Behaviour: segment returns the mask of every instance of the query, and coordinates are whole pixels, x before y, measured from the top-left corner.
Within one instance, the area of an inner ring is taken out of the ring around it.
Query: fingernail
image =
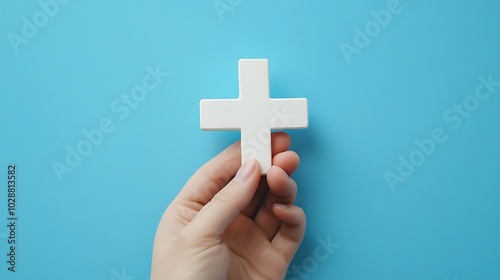
[[[279,209],[288,209],[289,207],[289,205],[275,203],[274,206]]]
[[[243,182],[245,182],[249,178],[252,173],[254,169],[255,164],[255,160],[253,159],[249,159],[244,162],[244,163],[240,168],[235,176],[235,180],[242,183]]]

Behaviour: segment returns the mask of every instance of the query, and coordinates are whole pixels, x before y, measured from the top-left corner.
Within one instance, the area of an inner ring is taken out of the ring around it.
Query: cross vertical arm
[[[249,159],[256,159],[260,166],[261,170],[261,174],[266,174],[268,170],[272,165],[271,142],[271,133],[270,129],[261,128],[255,127],[251,127],[247,128],[243,128],[241,131],[241,160],[242,164]]]

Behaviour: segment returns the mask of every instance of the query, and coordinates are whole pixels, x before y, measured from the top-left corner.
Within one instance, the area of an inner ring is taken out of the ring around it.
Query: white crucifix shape
[[[200,101],[200,125],[202,130],[241,130],[241,153],[242,163],[251,158],[256,159],[261,168],[261,173],[266,174],[271,165],[271,129],[288,129],[306,128],[308,124],[307,98],[298,98],[276,99],[270,98],[268,71],[268,59],[240,59],[239,64],[239,99],[205,99]]]

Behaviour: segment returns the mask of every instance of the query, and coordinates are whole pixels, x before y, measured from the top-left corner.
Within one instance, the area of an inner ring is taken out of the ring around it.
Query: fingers
[[[267,179],[269,187],[269,192],[262,206],[255,217],[255,221],[265,234],[268,240],[272,240],[280,228],[281,222],[273,213],[273,205],[277,204],[293,204],[295,200],[297,191],[297,186],[294,180],[290,178],[284,170],[277,166],[272,166],[268,172]]]
[[[291,144],[291,139],[289,135],[287,133],[283,132],[274,132],[272,133],[271,142],[271,146],[272,156],[273,156],[284,151],[288,150]]]
[[[249,204],[242,210],[241,214],[253,220],[254,220],[258,210],[259,210],[265,199],[269,190],[267,182],[264,176],[261,176],[261,178],[258,187],[254,196]]]
[[[273,158],[273,165],[279,166],[282,169],[290,176],[295,172],[298,167],[300,163],[300,159],[298,155],[298,154],[293,151],[287,151],[280,153],[276,154]]]
[[[241,210],[248,205],[255,193],[260,179],[260,168],[258,163],[252,159],[247,161],[243,164],[234,178],[231,182],[213,197],[199,212],[185,229],[191,233],[201,237],[220,237],[230,223],[234,220],[236,216],[240,214]]]
[[[290,263],[304,237],[306,225],[306,218],[303,210],[295,205],[274,204],[273,209],[273,213],[282,223],[278,232],[270,244],[281,254],[287,263]]]
[[[273,156],[273,165],[280,167],[282,169],[289,175],[293,174],[298,167],[300,162],[299,156],[295,152],[291,151],[282,151],[284,152],[279,152]],[[252,219],[255,217],[258,211],[264,202],[269,189],[268,183],[266,180],[262,180],[255,196],[249,205],[241,213]],[[272,204],[270,204],[267,209],[270,212]],[[265,177],[268,181],[269,176]],[[282,203],[288,203],[287,201]]]
[[[241,164],[241,145],[239,141],[227,148],[214,158],[201,167],[189,180],[176,199],[196,203],[190,207],[197,206],[198,210],[211,200],[234,176]],[[283,132],[276,132],[272,134],[271,142],[273,154],[279,153],[285,151],[289,148],[291,141],[289,135]]]

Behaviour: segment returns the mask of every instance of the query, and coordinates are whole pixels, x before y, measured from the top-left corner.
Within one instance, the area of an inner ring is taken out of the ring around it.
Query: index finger
[[[176,199],[193,202],[198,204],[199,209],[209,202],[223,187],[227,185],[234,176],[241,165],[241,143],[238,141],[227,148],[196,171],[186,184],[179,194]],[[278,153],[285,151],[290,147],[291,140],[289,135],[284,132],[274,132],[271,136],[271,147],[273,156]]]

